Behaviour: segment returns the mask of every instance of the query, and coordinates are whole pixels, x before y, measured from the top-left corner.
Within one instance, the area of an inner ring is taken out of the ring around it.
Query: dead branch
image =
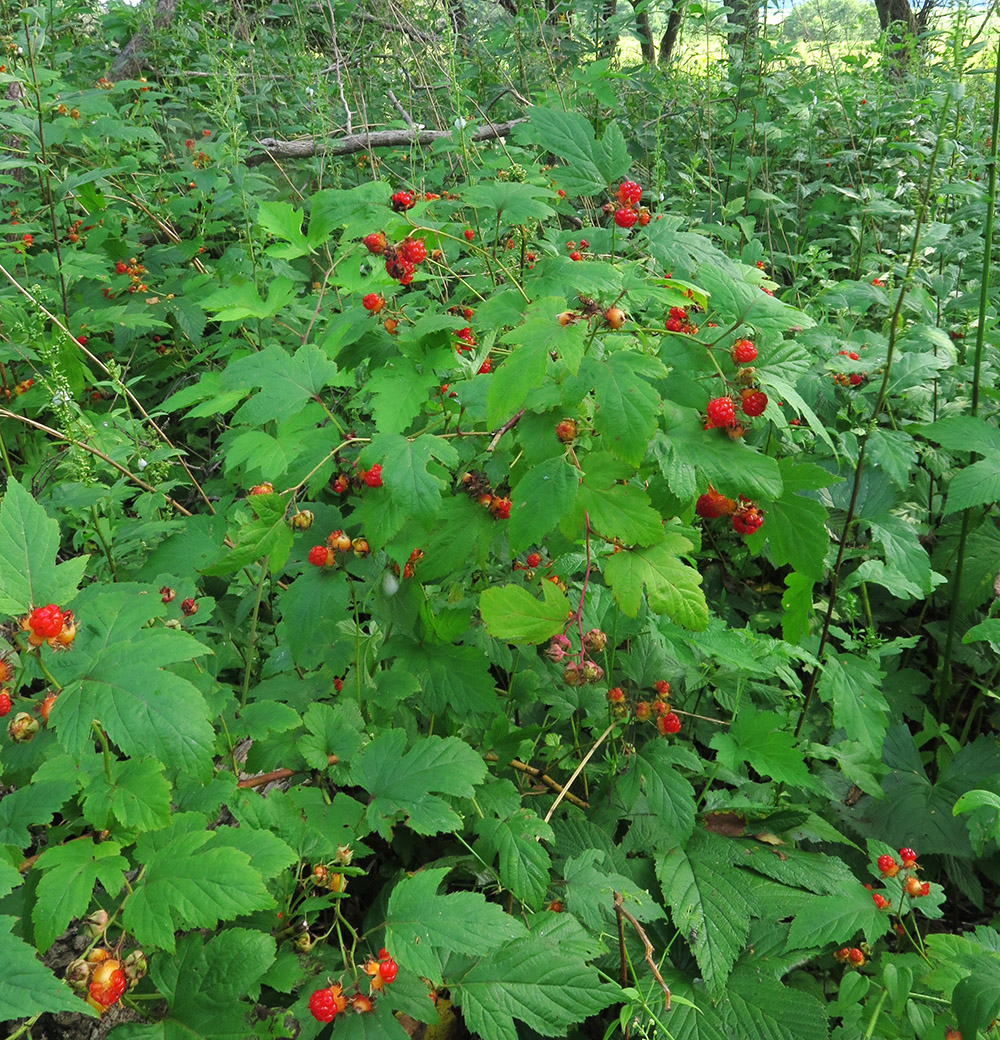
[[[180,0],[157,0],[152,25],[138,30],[116,57],[112,65],[107,78],[113,81],[135,78],[139,75],[145,63],[143,53],[151,37],[163,34],[173,20]]]
[[[671,993],[652,957],[653,947],[641,925],[633,915],[624,908],[622,893],[613,892],[613,903],[619,924],[619,935],[623,953],[622,963],[625,964],[624,949],[624,935],[622,922],[623,918],[630,923],[643,943],[645,960],[657,982],[663,991],[665,1000],[665,1010],[669,1011],[671,1004]]]
[[[269,160],[307,158],[316,155],[338,156],[352,154],[374,148],[397,147],[416,144],[428,145],[439,139],[451,137],[453,130],[409,130],[397,129],[347,135],[337,139],[309,137],[290,141],[281,141],[271,138],[264,138],[256,144],[263,151],[251,153],[244,161],[249,168],[260,165]],[[508,136],[514,127],[527,120],[520,118],[501,123],[481,126],[466,132],[467,140],[481,141]]]

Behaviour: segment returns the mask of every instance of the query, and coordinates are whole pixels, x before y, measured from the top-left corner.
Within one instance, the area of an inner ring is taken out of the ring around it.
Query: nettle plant
[[[881,637],[857,623],[856,596],[886,588],[901,618],[940,581],[912,526],[899,515],[916,468],[916,436],[879,427],[871,435],[881,486],[843,492],[859,455],[854,423],[876,399],[889,354],[884,287],[845,282],[844,300],[865,299],[876,315],[845,349],[836,297],[819,322],[776,298],[756,239],[736,257],[647,198],[617,124],[596,135],[583,117],[536,107],[507,150],[480,151],[469,182],[401,185],[378,180],[258,205],[249,238],[196,248],[177,237],[143,252],[117,220],[92,227],[92,257],[68,273],[74,325],[6,296],[6,317],[25,329],[35,385],[11,394],[6,414],[71,447],[61,460],[28,441],[21,481],[10,471],[0,515],[0,609],[9,621],[0,705],[11,721],[0,755],[0,1013],[15,1035],[44,1031],[55,1012],[114,1016],[116,1037],[403,1036],[403,1021],[451,1022],[490,1040],[622,1031],[689,1037],[937,1037],[988,1030],[1000,1007],[1000,936],[991,926],[956,935],[935,931],[946,901],[935,874],[946,858],[974,900],[973,854],[995,853],[988,788],[1000,774],[998,751],[986,737],[960,744],[913,702],[906,636]],[[942,343],[910,333],[904,379],[890,387],[903,414],[916,371],[946,377]],[[839,546],[855,569],[822,624],[828,578],[843,563],[829,533],[858,504],[867,540]],[[21,240],[27,283],[56,269]],[[148,354],[155,405],[142,385],[140,343]],[[200,168],[193,185],[210,195],[220,176]],[[958,428],[939,424],[935,444],[953,444]],[[889,709],[923,723],[918,738]],[[911,844],[933,859],[925,879]],[[963,792],[970,824],[951,816]],[[933,783],[924,769],[939,738]],[[453,156],[472,154],[458,131]]]

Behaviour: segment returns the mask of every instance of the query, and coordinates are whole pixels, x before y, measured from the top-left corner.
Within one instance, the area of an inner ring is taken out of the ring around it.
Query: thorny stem
[[[577,623],[580,640],[580,663],[583,664],[585,653],[582,615],[591,569],[591,558],[589,513],[584,510],[585,537],[586,569],[578,603],[577,616]]]

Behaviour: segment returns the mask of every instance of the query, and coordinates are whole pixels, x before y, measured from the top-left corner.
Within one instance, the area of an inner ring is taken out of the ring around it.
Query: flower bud
[[[592,628],[583,636],[583,644],[585,649],[591,653],[597,653],[602,651],[606,648],[607,639],[606,634],[602,631],[596,628]]]
[[[303,510],[293,514],[290,520],[291,527],[296,530],[306,530],[310,528],[313,522],[314,516],[312,512],[308,510]]]
[[[139,948],[131,952],[124,962],[123,967],[126,977],[129,980],[130,988],[134,986],[140,979],[146,975],[148,968],[148,963],[143,951]]]
[[[85,920],[85,930],[92,938],[96,938],[104,932],[109,918],[107,913],[104,909],[99,909],[88,916]]]
[[[30,742],[39,729],[39,722],[26,712],[18,712],[8,725],[8,734],[11,740],[19,743]]]
[[[85,993],[88,987],[92,967],[84,959],[78,958],[69,963],[65,971],[64,977],[71,988],[78,993]]]

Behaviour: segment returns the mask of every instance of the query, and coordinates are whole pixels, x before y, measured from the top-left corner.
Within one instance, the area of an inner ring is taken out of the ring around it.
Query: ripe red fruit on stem
[[[754,361],[757,356],[757,351],[755,346],[752,341],[746,339],[736,340],[731,351],[731,355],[734,362],[740,364],[748,364]]]
[[[916,855],[915,851],[907,847],[899,849],[899,856],[903,867],[908,869],[914,867],[916,864]]]
[[[0,693],[0,717],[6,716],[11,710],[12,704],[9,691],[3,689]]]
[[[746,389],[741,392],[741,407],[744,413],[750,417],[755,417],[761,415],[767,407],[768,399],[764,393],[758,390]]]
[[[679,717],[672,711],[660,716],[657,720],[657,727],[662,735],[673,735],[680,731],[681,727],[681,722]]]
[[[379,293],[370,293],[363,296],[362,301],[363,307],[371,313],[378,313],[383,309],[385,304],[384,297]]]
[[[375,464],[366,471],[364,470],[360,471],[360,475],[365,484],[371,488],[377,488],[383,485],[381,474],[382,470],[381,464]]]
[[[614,216],[615,224],[619,227],[625,229],[629,229],[634,226],[638,218],[637,212],[630,208],[621,207],[616,210]]]
[[[314,1018],[321,1022],[329,1022],[346,1007],[347,1000],[343,995],[341,985],[334,984],[329,987],[314,992],[309,998],[309,1009]]]
[[[733,426],[735,420],[735,411],[732,399],[728,397],[719,397],[709,401],[706,407],[706,414],[709,428]]]
[[[887,854],[883,854],[878,857],[876,864],[880,872],[887,877],[894,877],[899,871],[899,866],[891,855]]]

